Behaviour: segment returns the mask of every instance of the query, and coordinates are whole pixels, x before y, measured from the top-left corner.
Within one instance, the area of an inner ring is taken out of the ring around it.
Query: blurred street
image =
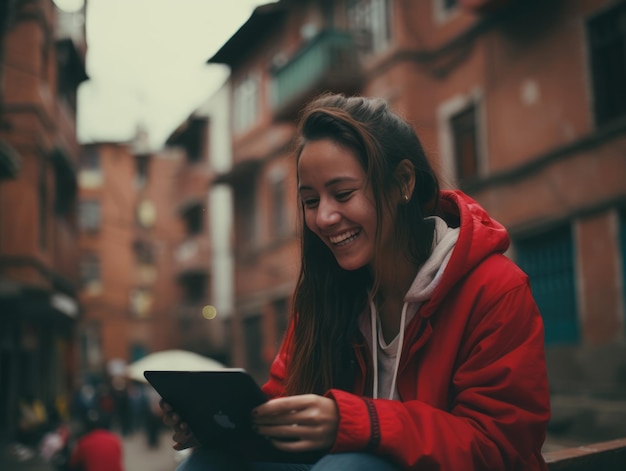
[[[182,453],[177,452],[172,449],[171,433],[167,430],[163,430],[160,435],[159,445],[155,448],[148,447],[145,434],[140,431],[134,433],[123,438],[125,471],[173,471],[182,457]],[[21,461],[4,446],[0,456],[0,470],[5,471],[57,471],[49,464],[42,460],[39,456],[35,455]]]
[[[158,447],[154,448],[148,447],[145,434],[140,431],[135,432],[123,438],[124,454],[124,471],[174,471],[179,462],[184,458],[183,453],[174,451],[171,447],[171,434],[169,430],[161,430],[159,440]],[[0,457],[0,470],[5,471],[56,471],[50,464],[35,456],[20,462],[8,454],[5,446]],[[553,451],[574,446],[580,446],[582,442],[573,438],[548,436],[544,448],[544,452]]]

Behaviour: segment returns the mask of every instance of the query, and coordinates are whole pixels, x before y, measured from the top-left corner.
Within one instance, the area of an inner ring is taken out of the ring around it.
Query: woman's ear
[[[400,186],[401,198],[401,202],[404,204],[408,203],[412,197],[415,185],[415,169],[413,164],[407,159],[403,159],[397,166],[395,171],[397,180]]]

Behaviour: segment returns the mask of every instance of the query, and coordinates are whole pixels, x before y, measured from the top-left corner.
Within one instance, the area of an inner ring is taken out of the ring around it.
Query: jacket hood
[[[459,233],[459,227],[452,228],[440,217],[434,216],[426,218],[434,222],[435,228],[432,246],[432,250],[430,255],[418,272],[409,289],[403,301],[410,303],[420,303],[429,299],[439,284],[446,267],[453,252]]]
[[[453,287],[456,283],[488,256],[498,253],[503,253],[508,249],[510,241],[507,231],[500,223],[490,217],[484,209],[475,200],[458,190],[441,192],[438,216],[447,222],[448,226],[460,228],[458,238],[439,281],[432,293],[428,308],[425,304],[422,315],[428,317],[439,303]]]

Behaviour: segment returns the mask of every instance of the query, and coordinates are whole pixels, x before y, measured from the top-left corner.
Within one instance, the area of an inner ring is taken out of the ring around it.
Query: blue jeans
[[[365,471],[369,470],[382,471],[397,471],[397,467],[382,457],[367,453],[360,453],[356,452],[331,454],[326,455],[314,464],[255,462],[247,462],[243,459],[213,450],[200,448],[196,450],[184,461],[177,467],[176,471],[229,471],[233,470],[250,471]]]

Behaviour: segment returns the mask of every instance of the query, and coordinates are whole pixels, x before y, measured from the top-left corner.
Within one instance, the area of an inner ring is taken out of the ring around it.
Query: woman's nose
[[[331,204],[327,202],[320,201],[317,212],[316,223],[318,227],[323,229],[326,228],[331,227],[339,222],[341,217],[335,205]]]

